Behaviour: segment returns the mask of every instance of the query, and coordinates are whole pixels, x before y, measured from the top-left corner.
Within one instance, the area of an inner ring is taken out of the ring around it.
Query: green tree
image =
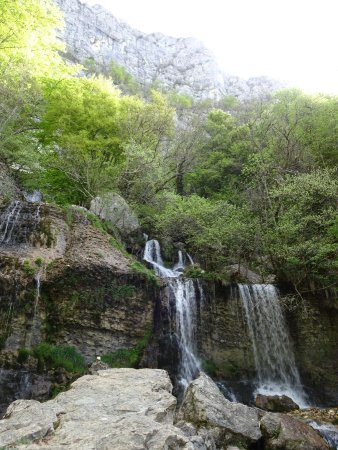
[[[103,191],[112,189],[116,183],[118,168],[124,159],[118,128],[120,101],[120,94],[112,85],[110,81],[102,78],[72,78],[68,77],[59,82],[52,80],[45,86],[45,94],[46,104],[44,113],[39,124],[39,139],[42,145],[40,162],[45,171],[47,177],[52,173],[59,172],[68,180],[68,184],[76,189],[86,202],[99,193]]]
[[[18,168],[29,165],[35,147],[32,132],[36,128],[37,119],[41,113],[42,101],[41,82],[45,76],[61,77],[68,72],[76,70],[76,68],[70,69],[64,64],[58,52],[62,47],[56,36],[55,27],[61,28],[60,14],[52,2],[48,0],[14,0],[9,2],[1,1],[0,6],[0,145],[0,161],[12,167],[14,162]]]

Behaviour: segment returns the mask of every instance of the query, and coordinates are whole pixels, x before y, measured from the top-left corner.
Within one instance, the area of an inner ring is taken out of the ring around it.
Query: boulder
[[[208,436],[214,441],[216,448],[225,448],[232,445],[237,445],[245,448],[249,445],[257,443],[261,439],[262,435],[259,426],[259,410],[237,403],[232,403],[225,398],[215,383],[206,375],[202,373],[199,377],[190,384],[186,392],[181,406],[177,414],[177,420],[182,428],[182,423],[187,422],[191,424],[198,430],[198,434],[204,437]]]
[[[299,405],[294,402],[291,398],[285,395],[275,395],[269,396],[261,394],[257,394],[255,401],[255,405],[259,408],[267,411],[274,412],[287,412],[299,409]]]
[[[173,419],[176,401],[171,393],[172,387],[168,374],[162,370],[111,369],[98,371],[97,375],[86,375],[74,382],[69,390],[58,395],[55,399],[42,403],[30,400],[19,400],[9,405],[4,419],[0,421],[0,448],[17,447],[33,450],[37,448],[54,449],[66,448],[70,450],[87,449],[108,450],[137,450],[141,449],[156,450],[165,449],[208,450],[199,436],[188,437],[178,428],[173,425]]]
[[[137,232],[140,228],[139,222],[137,217],[122,196],[116,193],[108,193],[101,197],[96,197],[91,202],[90,211],[102,219],[112,222],[119,230],[123,234],[129,234]]]
[[[315,430],[305,423],[289,415],[269,413],[262,418],[260,426],[264,439],[264,448],[271,450],[325,450],[330,448]]]

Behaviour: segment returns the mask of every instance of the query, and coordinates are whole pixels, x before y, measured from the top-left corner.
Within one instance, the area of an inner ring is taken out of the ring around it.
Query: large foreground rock
[[[184,428],[181,424],[186,422],[190,424],[197,430],[199,434],[204,436],[209,435],[210,439],[215,442],[216,448],[226,448],[227,445],[238,445],[245,448],[249,445],[256,443],[260,440],[262,436],[259,425],[259,411],[239,403],[232,403],[226,399],[213,381],[206,374],[201,374],[199,378],[193,381],[188,388],[177,416],[178,424]]]
[[[42,404],[32,400],[18,400],[10,405],[4,418],[0,423],[0,448],[48,449],[66,448],[71,450],[88,449],[141,450],[174,449],[195,449],[206,450],[200,438],[188,438],[177,428],[173,426],[173,416],[177,400],[171,394],[172,387],[167,372],[160,370],[111,369],[98,372],[98,375],[87,375],[74,382],[70,390],[60,394],[54,399]]]

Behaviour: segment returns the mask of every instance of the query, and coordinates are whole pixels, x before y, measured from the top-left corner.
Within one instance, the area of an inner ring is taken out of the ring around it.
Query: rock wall
[[[338,308],[337,299],[331,298],[327,298],[323,295],[322,297],[307,296],[303,301],[298,308],[293,311],[287,312],[288,323],[290,328],[291,335],[293,339],[297,363],[303,380],[306,385],[312,388],[312,393],[313,397],[318,399],[319,405],[322,401],[331,406],[336,406],[338,402],[338,329],[337,325],[338,321]]]
[[[0,258],[2,269],[0,280],[0,319],[2,323],[2,338],[5,351],[12,351],[33,345],[46,340],[57,345],[72,345],[89,361],[99,355],[135,345],[152,327],[154,296],[154,286],[147,282],[147,278],[133,271],[131,267],[134,260],[123,254],[110,243],[109,236],[92,227],[84,215],[76,211],[72,213],[71,223],[67,223],[64,213],[58,209],[47,205],[40,206],[39,212],[40,216],[38,224],[30,226],[30,221],[35,222],[36,205],[25,204],[21,211],[25,211],[25,226],[30,232],[29,242],[10,244],[0,247]],[[34,320],[40,323],[40,335],[36,342],[31,342]],[[39,299],[37,299],[37,278],[39,274]]]
[[[212,53],[198,40],[191,38],[175,38],[158,33],[147,34],[132,28],[126,24],[117,20],[111,13],[99,6],[90,6],[79,0],[55,0],[58,5],[64,13],[66,27],[61,37],[67,45],[66,57],[77,62],[91,61],[105,68],[113,61],[122,66],[132,75],[141,86],[148,87],[154,83],[159,84],[166,90],[187,94],[198,99],[207,98],[216,99],[224,95],[234,95],[242,98],[246,98],[273,91],[281,87],[279,83],[266,77],[258,77],[245,80],[235,76],[226,75],[220,68]]]
[[[22,349],[33,348],[42,343],[58,347],[73,346],[88,364],[98,356],[114,353],[118,350],[134,348],[152,332],[154,306],[158,288],[155,281],[146,273],[137,270],[136,260],[125,252],[117,249],[112,237],[93,227],[82,209],[74,208],[65,212],[51,205],[26,203],[22,201],[18,210],[11,216],[8,228],[14,227],[10,241],[0,244],[0,395],[0,412],[11,401],[17,398],[28,398],[47,399],[55,385],[68,383],[72,376],[66,373],[60,373],[45,366],[32,357],[21,361]],[[6,211],[4,206],[0,213]]]

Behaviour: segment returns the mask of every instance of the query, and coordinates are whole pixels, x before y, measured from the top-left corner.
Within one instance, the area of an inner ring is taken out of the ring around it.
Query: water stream
[[[255,394],[260,393],[266,395],[286,395],[291,398],[302,408],[308,406],[301,382],[288,332],[280,303],[277,289],[273,285],[267,284],[242,285],[238,285],[239,294],[245,313],[245,315],[252,346],[257,378],[256,382],[257,388]]]
[[[11,202],[4,212],[0,215],[0,244],[7,244],[11,242],[13,231],[15,229],[19,219],[22,207],[22,203],[17,200]]]
[[[27,343],[28,348],[38,345],[40,341],[41,329],[41,321],[39,311],[40,294],[41,288],[41,280],[42,270],[40,269],[35,276],[36,288],[34,307],[34,313],[31,328],[28,336]]]
[[[0,214],[0,247],[9,247],[13,245],[31,243],[35,233],[37,230],[41,220],[41,203],[35,201],[31,206],[31,204],[37,197],[33,196],[30,202],[25,202],[18,200],[13,200]]]
[[[152,265],[157,275],[166,280],[171,293],[175,300],[175,319],[176,327],[175,331],[179,342],[180,353],[179,382],[185,389],[190,381],[197,377],[201,369],[200,363],[196,355],[197,351],[197,315],[198,311],[196,287],[192,279],[183,278],[182,274],[186,265],[186,260],[192,261],[191,257],[182,253],[182,251],[178,250],[178,261],[172,269],[165,267],[161,256],[161,252],[159,242],[155,240],[150,240],[146,242],[144,254],[144,259]],[[198,286],[199,291],[202,288]]]

